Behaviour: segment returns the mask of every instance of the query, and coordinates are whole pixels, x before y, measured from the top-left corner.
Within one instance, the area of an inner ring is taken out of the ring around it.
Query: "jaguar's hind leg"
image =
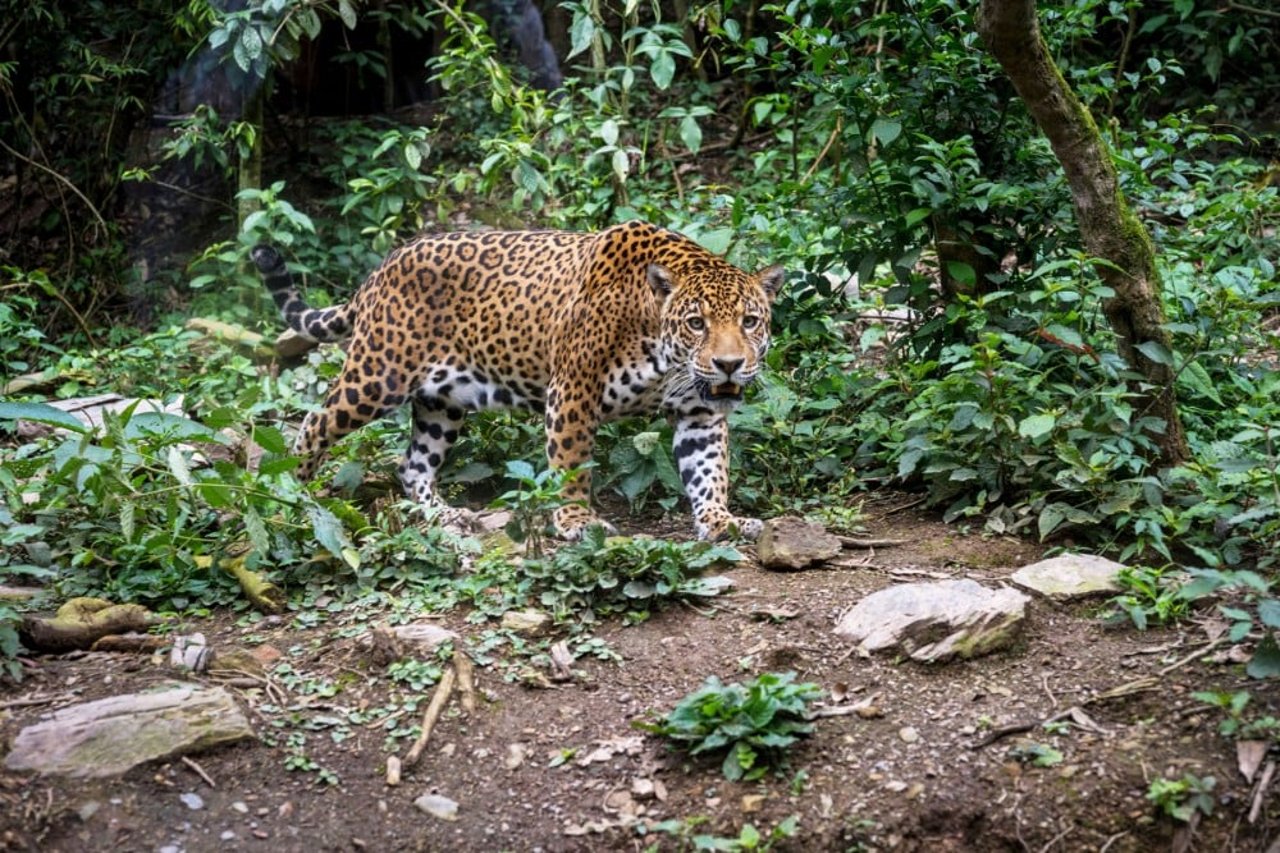
[[[413,429],[411,441],[399,469],[401,481],[409,497],[424,505],[442,505],[435,492],[435,483],[438,472],[444,464],[449,450],[457,440],[465,415],[463,410],[438,397],[415,397],[413,401]]]
[[[362,357],[362,347],[353,343],[341,376],[326,399],[323,408],[308,415],[304,420],[295,444],[294,453],[303,460],[296,472],[300,479],[312,478],[331,446],[340,439],[371,422],[392,412],[403,404],[405,383],[400,372],[385,365],[381,360],[370,369]],[[365,376],[379,377],[371,380]]]

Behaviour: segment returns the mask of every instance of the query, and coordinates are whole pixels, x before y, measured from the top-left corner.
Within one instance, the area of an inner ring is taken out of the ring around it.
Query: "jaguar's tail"
[[[288,325],[296,331],[318,341],[327,342],[342,340],[351,333],[351,314],[349,303],[325,309],[312,309],[307,306],[280,254],[271,246],[263,244],[255,247],[251,252],[251,256],[263,280]]]

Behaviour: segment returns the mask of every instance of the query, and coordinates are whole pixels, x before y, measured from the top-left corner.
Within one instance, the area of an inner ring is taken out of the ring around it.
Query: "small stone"
[[[899,738],[905,743],[912,744],[920,741],[920,735],[914,727],[906,726],[899,729],[898,734]]]
[[[501,629],[526,637],[537,637],[542,636],[549,632],[552,626],[552,617],[546,612],[531,609],[522,611],[508,611],[503,614],[501,621]]]
[[[188,792],[180,795],[179,800],[191,810],[201,810],[204,806],[204,802],[200,795],[193,792]]]
[[[288,329],[279,335],[274,343],[275,354],[282,359],[292,359],[300,357],[318,346],[318,341],[292,329]]]
[[[283,654],[280,650],[269,644],[263,644],[254,648],[251,653],[256,660],[264,667],[269,667],[277,661],[282,658]]]
[[[231,830],[224,830],[220,835],[220,840],[224,841],[230,841],[236,839],[236,833]]]
[[[757,545],[757,554],[763,568],[774,570],[798,570],[833,558],[842,551],[842,543],[838,538],[828,533],[822,525],[791,517],[765,520]]]
[[[741,807],[743,813],[754,813],[760,811],[766,798],[765,794],[750,794],[742,796]]]
[[[509,770],[514,770],[520,767],[524,762],[527,756],[528,748],[525,744],[517,742],[508,745],[504,765]]]
[[[427,652],[433,651],[445,642],[456,641],[459,635],[457,633],[430,622],[416,622],[411,624],[394,626],[390,630],[397,639],[407,644],[417,647],[420,651]]]
[[[82,822],[87,822],[101,809],[101,803],[97,801],[91,800],[80,805],[76,810],[77,815]]]
[[[436,794],[426,794],[414,800],[414,806],[427,814],[442,820],[455,821],[458,817],[458,803],[447,797]]]
[[[241,814],[248,814],[249,808],[247,804],[240,801],[236,801],[231,804],[231,809]]]
[[[908,786],[907,783],[899,780],[892,780],[885,783],[884,788],[893,793],[901,793],[907,790]]]

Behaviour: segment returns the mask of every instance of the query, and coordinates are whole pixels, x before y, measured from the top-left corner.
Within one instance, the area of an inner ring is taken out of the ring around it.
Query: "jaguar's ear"
[[[774,265],[758,273],[757,277],[761,286],[764,290],[771,301],[776,297],[785,281],[785,269],[780,265]]]
[[[658,263],[651,263],[647,269],[648,281],[658,299],[663,300],[673,291],[675,282],[674,274],[666,267]]]

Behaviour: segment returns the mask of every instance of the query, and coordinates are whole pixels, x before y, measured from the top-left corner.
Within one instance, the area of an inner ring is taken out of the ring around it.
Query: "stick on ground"
[[[431,733],[440,715],[452,694],[456,675],[455,669],[450,665],[445,671],[436,687],[431,701],[424,714],[420,734],[403,760],[402,767],[406,770],[416,764],[429,739]]]

